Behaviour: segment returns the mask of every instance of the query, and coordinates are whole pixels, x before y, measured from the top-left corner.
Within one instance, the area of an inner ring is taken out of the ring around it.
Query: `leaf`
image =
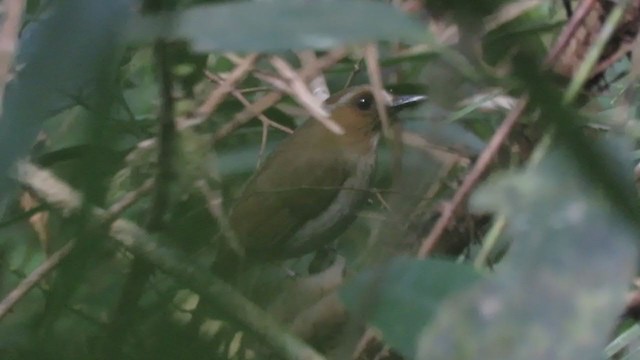
[[[474,209],[496,211],[507,216],[507,226],[504,234],[512,243],[510,250],[493,277],[448,301],[442,308],[432,326],[425,330],[420,341],[417,359],[600,359],[602,350],[623,308],[626,290],[635,272],[636,252],[632,228],[616,214],[598,189],[585,179],[575,166],[575,161],[562,151],[551,151],[539,164],[522,171],[511,172],[490,180],[479,189],[472,202]]]
[[[87,105],[93,103],[97,80],[102,75],[106,75],[112,63],[107,60],[115,58],[117,29],[123,25],[131,9],[129,0],[106,1],[94,0],[71,0],[53,3],[51,11],[47,11],[45,16],[29,24],[23,31],[16,63],[17,73],[7,86],[2,108],[3,113],[0,122],[0,173],[4,178],[17,158],[25,155],[33,144],[46,119],[68,108],[78,104],[79,100]],[[11,186],[6,180],[0,178],[0,209]]]
[[[133,22],[128,32],[129,39],[134,42],[149,42],[159,36],[190,41],[193,48],[198,51],[279,51],[310,48],[325,49],[348,43],[355,43],[376,40],[401,40],[412,42],[423,40],[425,30],[417,23],[390,5],[380,2],[358,0],[322,1],[237,1],[214,5],[196,6],[184,11],[157,16],[142,17]]]
[[[387,265],[364,272],[343,287],[342,296],[351,314],[363,314],[367,316],[367,320],[382,331],[385,341],[394,348],[409,358],[415,357],[416,342],[421,331],[437,312],[442,302],[452,294],[468,286],[479,279],[479,275],[471,267],[442,260],[418,260],[406,258],[396,258]]]

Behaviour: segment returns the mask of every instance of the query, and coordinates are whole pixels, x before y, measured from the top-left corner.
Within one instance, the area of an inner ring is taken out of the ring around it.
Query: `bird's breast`
[[[353,168],[351,175],[346,178],[334,200],[330,204],[320,215],[309,221],[301,227],[287,244],[285,251],[293,256],[305,254],[318,248],[323,244],[332,242],[339,235],[353,222],[358,209],[368,194],[369,189],[376,162],[376,149],[379,136],[374,136],[370,141],[370,150],[363,154],[348,154]]]

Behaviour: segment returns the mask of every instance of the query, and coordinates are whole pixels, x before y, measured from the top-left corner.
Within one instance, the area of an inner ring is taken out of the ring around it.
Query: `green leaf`
[[[189,41],[195,50],[204,52],[221,50],[236,51],[278,51],[309,48],[325,49],[348,43],[356,43],[377,40],[401,40],[409,42],[423,41],[425,31],[421,26],[392,6],[381,2],[354,0],[322,1],[237,1],[214,5],[197,6],[184,11],[155,16],[141,17],[132,23],[128,33],[130,40],[134,42],[149,42],[158,36]]]
[[[442,260],[418,260],[406,258],[396,258],[387,265],[364,272],[345,285],[342,291],[342,297],[351,314],[362,314],[375,326],[382,331],[385,341],[410,359],[414,357],[418,336],[427,323],[433,318],[442,302],[452,294],[468,286],[479,279],[479,275],[471,267]]]
[[[53,3],[50,10],[24,28],[21,34],[19,51],[16,60],[16,72],[7,87],[2,102],[0,128],[0,203],[14,191],[12,183],[4,179],[16,160],[26,155],[37,137],[45,120],[79,103],[93,107],[103,87],[97,79],[104,79],[105,85],[111,77],[110,68],[119,56],[118,43],[116,36],[126,22],[131,9],[129,2],[125,0],[108,1],[92,0],[72,0]]]
[[[441,359],[599,359],[609,336],[623,309],[625,293],[634,275],[637,259],[632,228],[612,210],[612,204],[576,168],[575,161],[562,151],[553,150],[539,163],[523,171],[506,173],[499,178],[491,178],[477,192],[471,203],[475,209],[496,211],[506,216],[507,222],[504,235],[511,241],[511,246],[504,260],[497,266],[495,275],[447,302],[429,328],[421,336],[418,359],[436,360]]]

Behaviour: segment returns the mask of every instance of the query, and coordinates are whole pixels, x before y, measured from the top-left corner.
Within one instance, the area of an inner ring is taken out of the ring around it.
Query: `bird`
[[[323,104],[332,119],[345,130],[343,135],[330,131],[322,122],[309,119],[278,145],[248,181],[230,210],[228,222],[233,238],[227,240],[216,258],[214,272],[230,271],[226,267],[233,266],[239,257],[268,260],[284,260],[299,257],[313,252],[334,241],[356,218],[358,210],[366,199],[373,177],[376,160],[377,145],[382,131],[381,117],[377,110],[373,87],[369,85],[360,85],[347,88],[330,96]],[[384,104],[392,115],[397,109],[426,100],[425,95],[396,95],[383,91]]]

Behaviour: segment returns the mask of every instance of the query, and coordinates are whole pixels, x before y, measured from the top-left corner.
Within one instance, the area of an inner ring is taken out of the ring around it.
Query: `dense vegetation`
[[[635,324],[640,296],[632,287],[638,261],[637,243],[640,233],[637,182],[638,99],[640,1],[587,0],[577,1],[474,0],[470,1],[368,0],[287,1],[121,0],[6,0],[0,4],[0,93],[3,97],[0,124],[0,351],[1,359],[325,359],[631,359],[637,356],[640,328]],[[393,115],[399,120],[384,124],[375,177],[356,220],[337,240],[336,252],[325,249],[286,261],[257,261],[231,281],[210,267],[222,243],[235,235],[229,228],[229,211],[248,180],[272,150],[305,121],[324,121],[322,102],[330,94],[358,84],[370,84],[378,101],[385,87],[393,94],[427,94],[428,101]]]

